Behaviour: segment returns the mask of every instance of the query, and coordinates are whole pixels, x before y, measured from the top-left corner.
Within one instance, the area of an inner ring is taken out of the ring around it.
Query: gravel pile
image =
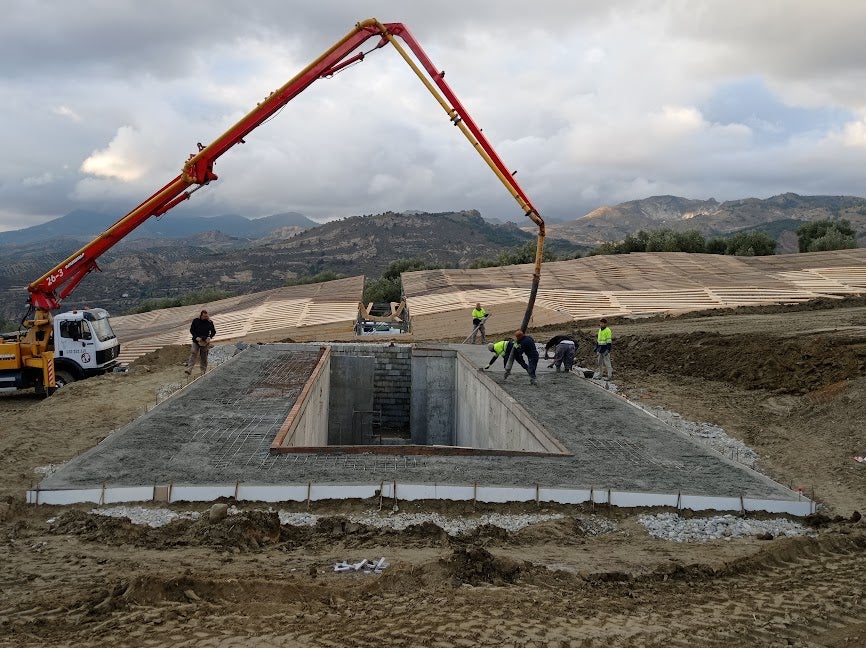
[[[658,407],[648,407],[638,406],[646,412],[693,439],[710,447],[724,456],[754,469],[758,458],[757,453],[739,440],[729,437],[723,428],[709,423],[688,421],[677,413]]]
[[[768,538],[814,535],[813,531],[797,523],[784,518],[765,520],[752,520],[730,515],[701,518],[685,519],[674,513],[662,513],[655,515],[639,515],[638,520],[648,531],[652,537],[677,542],[701,542],[750,536],[762,536]]]
[[[359,514],[350,514],[346,516],[351,522],[375,528],[387,528],[401,531],[413,525],[433,523],[452,536],[472,531],[481,526],[488,525],[494,526],[513,532],[538,523],[565,518],[564,514],[486,514],[475,517],[456,517],[444,516],[438,513],[398,513],[382,514],[373,510]],[[304,513],[292,513],[280,510],[279,515],[282,524],[297,526],[315,525],[320,516]]]
[[[377,511],[368,511],[363,513],[345,515],[350,521],[374,528],[388,528],[400,531],[411,526],[431,522],[453,536],[473,530],[480,526],[491,525],[513,532],[538,523],[565,518],[564,514],[486,514],[472,518],[444,516],[438,513],[392,513],[383,514]],[[199,512],[177,512],[163,508],[150,508],[139,506],[115,506],[92,509],[92,513],[110,517],[127,518],[134,524],[156,527],[164,526],[177,519],[197,519],[203,514]],[[332,517],[308,513],[280,511],[278,513],[281,524],[292,526],[314,526],[321,517]],[[609,532],[617,528],[611,522],[601,519],[590,518],[581,520],[581,527],[587,535],[596,535]],[[228,510],[228,516],[243,513],[242,509],[232,506]]]
[[[814,531],[788,519],[752,520],[732,515],[687,519],[673,513],[663,513],[655,515],[639,515],[638,520],[654,538],[678,542],[702,542],[751,536],[762,536],[768,538],[814,535]],[[471,532],[481,526],[490,525],[514,532],[536,524],[565,518],[565,514],[510,514],[490,513],[472,517],[448,516],[437,513],[384,513],[372,510],[361,513],[354,513],[344,516],[352,522],[374,528],[402,531],[413,525],[433,523],[452,536]],[[91,509],[91,513],[110,517],[127,518],[134,524],[148,526],[154,528],[164,526],[177,519],[199,519],[201,512],[176,512],[169,509],[137,506],[116,506]],[[589,516],[578,519],[577,525],[586,536],[596,536],[616,532],[619,526],[603,517]],[[331,516],[280,510],[278,514],[281,524],[289,526],[314,526],[319,519]],[[228,515],[239,515],[243,510],[231,505],[228,510]]]
[[[108,517],[127,518],[134,524],[148,526],[154,528],[163,526],[178,519],[189,519],[194,520],[200,518],[201,512],[177,512],[162,508],[149,508],[138,506],[116,506],[105,508],[93,508],[91,513]]]

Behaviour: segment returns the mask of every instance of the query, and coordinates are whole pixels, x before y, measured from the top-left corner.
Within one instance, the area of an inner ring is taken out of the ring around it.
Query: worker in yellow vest
[[[513,341],[509,340],[501,340],[497,342],[488,344],[488,350],[494,354],[493,356],[486,366],[481,369],[483,370],[487,370],[493,365],[498,358],[502,357],[503,361],[503,364],[505,364],[513,346]]]
[[[597,371],[593,378],[603,378],[606,370],[607,373],[606,380],[612,379],[612,366],[610,356],[612,344],[612,333],[607,324],[607,320],[603,317],[600,321],[600,327],[598,331],[597,338],[596,352],[597,356]]]
[[[481,307],[480,303],[476,303],[475,307],[472,312],[473,331],[471,335],[471,343],[475,344],[478,333],[480,333],[482,344],[486,344],[485,320],[490,315]]]

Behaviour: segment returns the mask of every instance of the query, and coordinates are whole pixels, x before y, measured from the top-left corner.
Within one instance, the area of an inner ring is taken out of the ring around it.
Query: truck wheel
[[[66,385],[75,381],[75,377],[69,372],[65,370],[57,370],[55,374],[55,382],[58,389]]]

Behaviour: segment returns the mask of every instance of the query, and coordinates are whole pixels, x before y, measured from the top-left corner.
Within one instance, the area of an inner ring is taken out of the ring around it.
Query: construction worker
[[[534,338],[525,334],[522,330],[515,331],[515,359],[527,372],[530,378],[530,385],[537,385],[536,370],[539,358],[539,355]],[[508,374],[508,370],[506,368],[506,378]],[[523,360],[524,355],[526,359],[525,363]]]
[[[211,341],[216,334],[215,328],[213,323],[209,318],[207,310],[202,310],[197,318],[193,319],[190,328],[190,333],[192,337],[191,351],[185,371],[186,375],[190,375],[197,361],[199,361],[202,373],[207,372],[209,350]]]
[[[497,342],[488,344],[488,350],[494,354],[488,364],[480,370],[487,370],[492,366],[499,357],[502,357],[504,366],[506,364],[508,356],[513,346],[513,342],[509,340],[501,340]]]
[[[480,333],[481,337],[481,343],[486,345],[485,325],[485,321],[489,314],[481,307],[480,303],[476,303],[475,307],[472,312],[473,331],[471,337],[471,343],[475,345],[477,334]]]
[[[570,340],[574,341],[574,337],[571,335],[562,334],[551,337],[545,345],[544,352],[544,360],[551,359],[549,355],[550,351],[555,351],[559,343],[564,340]]]
[[[597,343],[596,347],[597,361],[597,371],[593,378],[602,378],[605,371],[607,371],[607,380],[612,379],[612,366],[610,356],[612,344],[612,333],[607,324],[607,320],[603,317],[600,321],[600,327],[597,334]]]
[[[557,344],[555,348],[554,362],[550,366],[555,368],[558,374],[562,369],[566,372],[570,372],[574,364],[577,346],[577,342],[569,336],[560,340]]]

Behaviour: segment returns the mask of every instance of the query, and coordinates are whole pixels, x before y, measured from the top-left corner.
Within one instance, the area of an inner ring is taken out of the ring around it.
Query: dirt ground
[[[349,523],[346,514],[378,509],[378,501],[314,504],[311,512],[324,516],[313,528],[281,525],[275,512],[243,502],[244,512],[211,523],[207,505],[177,505],[173,509],[205,512],[199,520],[178,520],[158,529],[88,513],[92,506],[39,507],[24,505],[24,491],[39,478],[34,469],[69,460],[154,404],[161,386],[181,382],[185,348],[168,348],[136,362],[128,374],[113,374],[69,385],[45,401],[28,394],[0,395],[0,646],[615,646],[866,646],[866,529],[859,513],[866,508],[866,466],[852,458],[866,454],[866,306],[861,299],[796,307],[755,309],[675,318],[613,321],[615,381],[627,397],[676,411],[689,420],[715,423],[757,451],[761,471],[821,502],[821,512],[808,520],[817,535],[797,538],[740,538],[701,543],[677,543],[651,538],[636,519],[641,511],[580,507],[521,505],[473,507],[462,503],[400,503],[400,510],[472,516],[487,512],[560,512],[565,517],[513,532],[487,526],[455,539],[430,523],[398,532]],[[390,565],[382,574],[334,573],[335,562],[385,556]],[[592,323],[574,329],[582,339],[578,360],[588,365]],[[614,524],[616,531],[598,534],[588,531],[598,518]],[[533,331],[541,343],[552,331]],[[305,505],[281,509],[307,512]]]

